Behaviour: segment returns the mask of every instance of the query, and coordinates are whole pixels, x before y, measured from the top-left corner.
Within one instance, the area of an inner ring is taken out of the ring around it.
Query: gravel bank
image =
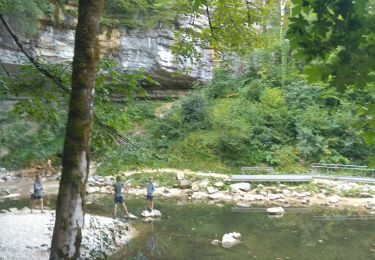
[[[55,216],[53,211],[48,211],[45,213],[36,210],[32,214],[28,208],[24,210],[0,214],[0,225],[1,229],[0,244],[0,259],[35,260],[49,259],[49,252],[52,235]],[[120,246],[125,244],[136,235],[135,229],[128,223],[106,217],[86,215],[86,223],[83,232],[83,239],[81,248],[81,259],[92,259],[98,257],[104,257],[116,251]]]

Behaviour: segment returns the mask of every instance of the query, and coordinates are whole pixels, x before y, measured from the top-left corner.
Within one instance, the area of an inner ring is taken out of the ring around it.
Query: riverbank
[[[229,183],[229,175],[214,173],[193,172],[188,170],[168,169],[145,169],[141,171],[132,171],[120,173],[129,188],[127,193],[142,198],[145,194],[145,186],[148,176],[153,176],[157,188],[154,195],[158,197],[175,198],[185,201],[193,201],[213,203],[227,202],[249,207],[253,204],[267,206],[300,207],[319,206],[341,208],[355,208],[359,210],[366,210],[375,214],[375,185],[345,181],[341,181],[321,179],[315,179],[308,183],[289,184],[279,183]],[[21,174],[14,172],[9,172],[0,176],[3,181],[0,184],[0,200],[7,198],[27,197],[32,192],[31,188],[33,180],[31,177],[25,177]],[[114,176],[105,176],[93,175],[88,178],[87,194],[109,194],[114,180]],[[43,182],[46,194],[57,194],[59,175],[43,177]]]
[[[55,219],[55,215],[54,211],[47,211],[43,213],[36,209],[34,213],[30,213],[30,209],[26,208],[19,210],[14,208],[9,212],[2,211],[0,218],[1,233],[0,240],[0,259],[35,260],[49,259],[49,253]],[[124,222],[105,217],[86,215],[85,221],[86,221],[83,231],[83,238],[81,248],[81,255],[80,259],[104,258],[113,253],[120,247],[125,244],[137,234],[133,226]]]

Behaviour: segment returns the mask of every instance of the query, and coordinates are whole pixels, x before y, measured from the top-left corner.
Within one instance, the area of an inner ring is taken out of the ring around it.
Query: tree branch
[[[211,30],[211,35],[213,38],[213,39],[217,40],[215,35],[214,33],[214,29],[212,25],[212,21],[211,19],[208,5],[205,5],[205,8],[209,24],[210,32]]]
[[[6,74],[8,78],[9,76],[10,78],[10,74],[3,63],[1,59],[0,58],[0,63],[2,68]]]
[[[52,74],[47,70],[28,53],[25,49],[20,41],[16,35],[12,30],[9,25],[5,20],[2,14],[0,14],[0,19],[7,30],[12,37],[15,42],[22,52],[39,72],[51,80],[56,84],[58,88],[64,92],[64,94],[70,94],[69,88],[65,86],[61,79]],[[121,134],[114,128],[104,123],[101,119],[94,115],[94,118],[98,125],[114,138],[118,143],[124,146],[130,150],[130,146],[133,150],[136,149],[143,151],[140,147],[134,144],[127,138]]]

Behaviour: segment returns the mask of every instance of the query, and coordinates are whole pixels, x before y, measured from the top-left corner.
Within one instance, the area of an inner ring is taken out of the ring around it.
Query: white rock
[[[152,222],[153,220],[153,218],[149,217],[142,219],[143,222]]]
[[[270,201],[271,200],[283,199],[284,197],[284,195],[282,194],[271,194],[269,197]]]
[[[144,210],[141,214],[142,217],[145,218],[150,218],[148,217],[154,218],[161,217],[161,215],[160,211],[156,210],[153,210],[149,212],[148,210]]]
[[[211,241],[211,245],[219,245],[220,243],[221,242],[217,239],[215,239]]]
[[[176,175],[176,179],[179,180],[183,180],[185,178],[185,174],[181,172],[178,172]]]
[[[216,189],[215,188],[211,186],[207,186],[206,189],[208,194],[212,194],[216,192]]]
[[[329,197],[327,200],[327,203],[331,204],[335,204],[339,202],[339,198],[335,196],[331,196],[333,197]]]
[[[138,219],[138,217],[130,213],[128,215],[129,220],[130,219]]]
[[[192,183],[192,185],[191,189],[195,192],[199,191],[200,189],[200,187],[198,183],[197,182],[193,182],[195,183]]]
[[[277,215],[284,214],[285,212],[285,210],[281,207],[271,207],[273,208],[268,208],[267,211],[268,214],[273,215]]]
[[[230,248],[237,244],[241,242],[240,240],[242,235],[236,232],[231,232],[233,233],[225,234],[224,235],[222,239],[222,246],[225,248]]]
[[[207,188],[205,187],[209,186],[210,183],[209,180],[206,179],[200,182],[199,183],[199,187],[202,188]]]
[[[240,207],[247,208],[251,207],[251,204],[249,203],[238,202],[237,204],[236,202],[236,206]]]
[[[98,193],[100,191],[100,187],[94,186],[92,187],[88,187],[86,191],[88,191],[86,192],[90,194],[93,193]]]
[[[178,182],[178,186],[183,189],[191,188],[192,186],[192,184],[190,180],[179,180]]]
[[[216,182],[214,185],[215,187],[220,188],[224,186],[224,183],[219,181],[220,182]]]
[[[248,183],[243,182],[239,183],[231,184],[230,187],[232,191],[239,191],[237,190],[245,191],[249,191],[250,189],[250,184]]]

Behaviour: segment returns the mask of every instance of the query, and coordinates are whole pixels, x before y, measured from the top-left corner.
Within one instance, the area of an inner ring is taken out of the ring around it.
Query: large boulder
[[[222,240],[222,247],[226,248],[230,248],[241,242],[240,240],[241,238],[241,234],[236,232],[231,232],[233,233],[224,234]]]

